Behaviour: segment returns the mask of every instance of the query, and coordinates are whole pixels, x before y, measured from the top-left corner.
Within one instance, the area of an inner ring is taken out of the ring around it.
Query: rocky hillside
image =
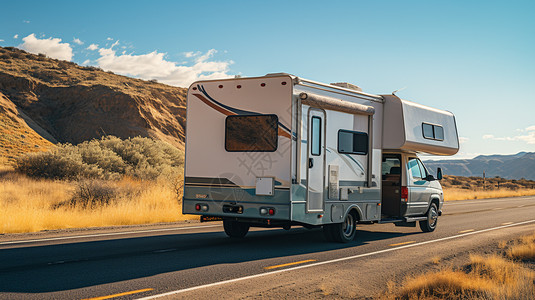
[[[136,136],[150,137],[168,142],[179,148],[183,148],[185,119],[185,103],[186,89],[117,75],[94,67],[83,67],[70,62],[47,58],[43,55],[35,55],[12,47],[0,48],[0,150],[3,157],[11,157],[30,149],[34,150],[56,142],[78,143],[105,135],[112,135],[124,138]],[[19,147],[24,140],[28,147]],[[16,148],[21,148],[16,151],[11,151]]]
[[[444,174],[462,176],[483,176],[483,171],[488,178],[497,176],[510,179],[519,179],[523,178],[533,180],[535,180],[535,152],[521,152],[514,155],[484,155],[478,156],[473,159],[465,160],[453,160],[431,161],[426,161],[425,164],[429,170],[436,170],[437,167],[442,167]]]
[[[14,158],[24,153],[47,150],[55,140],[52,136],[50,136],[22,112],[17,109],[16,105],[12,102],[4,95],[0,92],[0,165],[6,164],[14,160]],[[32,127],[41,132],[43,135],[38,134]],[[45,139],[43,136],[46,136],[49,140]],[[31,128],[28,124],[32,124]]]

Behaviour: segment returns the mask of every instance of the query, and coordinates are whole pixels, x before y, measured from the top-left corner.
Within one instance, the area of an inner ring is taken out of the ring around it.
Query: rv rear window
[[[227,116],[225,123],[225,149],[230,152],[272,152],[276,151],[278,144],[278,117],[275,115],[252,115],[240,116],[237,115],[233,116]]]
[[[444,131],[442,126],[429,124],[427,123],[422,123],[422,127],[423,135],[424,138],[429,139],[440,141],[444,141]]]
[[[354,154],[365,155],[368,153],[368,134],[364,132],[360,132],[345,130],[338,130],[338,153]]]

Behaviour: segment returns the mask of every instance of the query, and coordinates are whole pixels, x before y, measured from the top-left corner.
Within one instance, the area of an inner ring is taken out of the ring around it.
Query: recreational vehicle
[[[451,112],[429,107],[401,99],[395,95],[375,95],[363,92],[356,86],[346,83],[325,84],[278,72],[261,77],[198,81],[192,84],[188,90],[183,207],[183,214],[199,214],[202,220],[222,220],[227,236],[238,238],[244,237],[251,227],[280,227],[288,229],[292,226],[322,227],[327,241],[349,242],[356,236],[356,223],[380,223],[391,222],[399,226],[416,226],[417,221],[424,232],[434,231],[443,206],[443,192],[439,181],[442,177],[441,170],[437,170],[436,177],[429,172],[416,154],[427,153],[438,155],[452,155],[458,152],[459,146],[455,117]]]

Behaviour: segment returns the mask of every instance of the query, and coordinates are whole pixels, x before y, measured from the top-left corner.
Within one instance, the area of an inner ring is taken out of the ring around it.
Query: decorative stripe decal
[[[227,116],[231,115],[235,115],[235,113],[233,113],[218,106],[211,102],[207,99],[202,96],[203,95],[197,94],[192,94],[201,100],[203,102],[209,106],[223,114],[227,115]]]
[[[198,89],[203,95],[197,93],[193,94],[195,96],[203,102],[212,108],[221,113],[227,116],[234,115],[263,115],[260,113],[251,111],[247,111],[231,107],[224,104],[216,100],[210,96],[202,85],[197,85]],[[286,126],[279,121],[278,124],[279,128],[278,129],[278,135],[284,137],[291,139],[292,135],[291,134],[291,130]]]

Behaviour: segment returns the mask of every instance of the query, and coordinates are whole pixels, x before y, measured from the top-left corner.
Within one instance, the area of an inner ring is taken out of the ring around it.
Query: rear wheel
[[[438,220],[438,209],[435,203],[431,203],[427,213],[427,219],[419,222],[420,227],[423,232],[433,232],[436,228]]]
[[[340,223],[324,225],[323,229],[325,237],[328,241],[334,241],[343,243],[347,243],[351,241],[355,238],[356,234],[356,227],[357,219],[353,213],[349,213],[344,220],[344,222]]]
[[[223,224],[225,233],[230,237],[233,238],[243,238],[248,232],[250,227],[249,224],[244,223],[232,220],[223,220]]]

